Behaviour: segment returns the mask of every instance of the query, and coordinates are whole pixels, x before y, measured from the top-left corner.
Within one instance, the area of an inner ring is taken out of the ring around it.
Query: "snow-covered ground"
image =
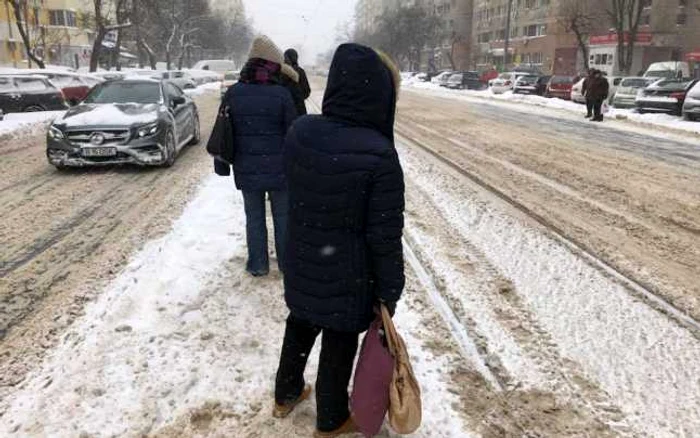
[[[451,90],[432,83],[412,80],[402,82],[405,88],[448,98],[468,100],[472,102],[477,99],[516,104],[529,111],[534,106],[539,112],[544,108],[555,111],[548,113],[563,112],[574,113],[582,117],[585,113],[585,107],[574,102],[556,98],[547,98],[539,96],[516,94],[509,92],[502,94],[495,94],[490,90]],[[696,134],[700,134],[700,122],[686,121],[679,117],[661,113],[649,113],[641,114],[629,109],[610,108],[607,118],[622,121],[630,121],[646,127],[657,127]]]
[[[270,414],[273,383],[286,314],[279,272],[259,281],[244,274],[244,219],[242,200],[229,178],[208,177],[197,195],[167,235],[147,245],[99,297],[40,366],[0,406],[3,418],[0,436],[90,437],[127,436],[193,436],[200,426],[193,418],[204,417],[224,436],[311,436],[314,423],[314,403],[306,403],[291,421],[273,423]],[[448,333],[428,333],[422,321],[434,312],[409,292],[406,296],[419,304],[401,304],[398,328],[405,333],[426,398],[425,421],[421,437],[470,437],[462,418],[453,411],[458,401],[446,378],[456,357],[447,351],[439,354],[421,345],[434,336],[449,337]],[[310,382],[314,381],[315,358],[307,374]]]
[[[28,129],[43,129],[44,126],[47,126],[49,122],[60,116],[65,112],[62,111],[47,111],[49,112],[16,113],[6,114],[4,120],[0,121],[0,135],[4,135],[14,133],[20,131],[24,132]]]

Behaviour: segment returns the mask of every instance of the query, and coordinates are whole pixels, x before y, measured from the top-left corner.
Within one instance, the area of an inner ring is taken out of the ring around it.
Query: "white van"
[[[234,61],[221,59],[219,60],[203,60],[198,62],[193,66],[192,70],[207,70],[223,74],[230,71],[237,71]]]
[[[644,74],[644,77],[654,77],[671,79],[680,78],[686,78],[690,77],[690,68],[688,62],[669,61],[671,62],[662,62],[652,63]]]

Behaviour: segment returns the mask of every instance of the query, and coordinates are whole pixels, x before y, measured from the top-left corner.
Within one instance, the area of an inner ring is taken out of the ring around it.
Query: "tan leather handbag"
[[[394,371],[390,387],[389,422],[392,429],[398,434],[412,434],[420,427],[422,419],[421,391],[413,371],[404,340],[397,332],[394,325],[390,314],[385,305],[381,305],[383,324],[388,348],[394,359]]]

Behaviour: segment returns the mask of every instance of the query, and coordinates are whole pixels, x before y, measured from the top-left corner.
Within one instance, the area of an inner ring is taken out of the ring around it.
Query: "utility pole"
[[[508,0],[507,7],[507,15],[505,35],[504,41],[504,70],[508,71],[509,59],[509,51],[511,28],[511,19],[513,0]]]

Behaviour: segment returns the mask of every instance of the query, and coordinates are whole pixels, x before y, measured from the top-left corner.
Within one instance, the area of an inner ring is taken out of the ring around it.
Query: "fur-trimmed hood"
[[[393,131],[398,93],[400,85],[400,76],[398,70],[389,57],[366,46],[352,43],[341,45],[336,52],[331,66],[323,104],[323,116],[340,119],[359,125],[375,129],[393,141],[394,136]]]

